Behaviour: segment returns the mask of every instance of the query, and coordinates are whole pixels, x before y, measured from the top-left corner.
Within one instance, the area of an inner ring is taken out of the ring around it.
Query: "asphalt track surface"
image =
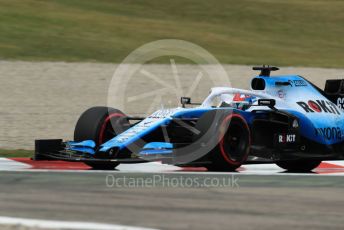
[[[105,181],[109,173],[52,173],[4,172],[0,179],[1,186],[0,190],[1,216],[11,216],[32,218],[110,223],[166,229],[332,229],[343,229],[343,177],[309,176],[270,176],[236,175],[240,187],[234,188],[230,187],[226,188],[215,187],[209,188],[189,188],[156,186],[151,188],[138,187],[134,188],[112,187],[107,187]],[[168,179],[183,177],[204,179],[210,175],[188,174],[165,174]],[[150,177],[153,175],[138,173],[128,173],[122,174],[110,173],[114,176],[126,176],[132,178]],[[227,175],[211,175],[211,177],[220,179],[231,176]]]
[[[291,229],[343,229],[344,223],[343,217],[344,201],[343,193],[344,185],[344,180],[339,171],[343,172],[343,167],[326,168],[338,173],[328,173],[322,174],[311,173],[303,175],[299,174],[289,174],[280,170],[275,172],[273,167],[252,166],[247,169],[246,175],[244,170],[236,173],[211,173],[194,169],[177,171],[164,166],[147,165],[150,170],[141,165],[125,165],[116,171],[95,171],[84,168],[77,164],[65,171],[51,166],[41,169],[36,165],[36,169],[17,169],[13,171],[7,169],[1,172],[0,183],[0,216],[5,216],[51,220],[80,221],[146,227],[160,229]]]

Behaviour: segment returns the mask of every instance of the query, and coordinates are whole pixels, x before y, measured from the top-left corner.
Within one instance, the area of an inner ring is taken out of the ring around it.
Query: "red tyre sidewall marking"
[[[220,139],[220,148],[221,154],[226,161],[227,162],[232,165],[236,165],[234,166],[240,165],[247,159],[250,149],[249,147],[247,151],[247,152],[241,161],[235,161],[229,158],[227,152],[225,151],[224,144],[224,140],[225,132],[222,136],[222,134],[220,134],[221,141]],[[242,120],[245,125],[246,129],[248,130],[249,138],[249,146],[251,146],[251,136],[249,126],[248,126],[246,121],[241,115],[237,114],[231,114],[227,116],[222,123],[222,127],[230,120],[234,117],[234,118],[238,118]]]
[[[112,118],[117,117],[122,117],[126,115],[119,113],[112,113],[114,114],[109,114],[106,118],[100,130],[98,141],[98,143],[99,145],[103,143],[105,128],[106,130],[107,125],[111,120]]]

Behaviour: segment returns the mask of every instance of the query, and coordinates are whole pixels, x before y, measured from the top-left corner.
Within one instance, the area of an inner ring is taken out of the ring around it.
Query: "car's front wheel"
[[[98,146],[113,138],[130,127],[130,126],[125,114],[119,110],[113,108],[105,107],[92,107],[84,112],[80,117],[76,125],[74,133],[74,140],[76,141],[93,140],[96,144]],[[86,164],[95,169],[107,169],[105,170],[114,169],[119,163],[110,162],[87,162]]]

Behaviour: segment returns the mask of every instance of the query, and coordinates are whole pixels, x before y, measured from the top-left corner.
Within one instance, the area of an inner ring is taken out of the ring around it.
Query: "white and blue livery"
[[[303,77],[295,75],[270,76],[271,71],[277,71],[276,67],[263,66],[253,68],[260,71],[260,75],[253,78],[249,90],[224,87],[212,88],[207,98],[201,103],[192,103],[190,98],[185,97],[181,98],[182,107],[159,110],[147,117],[131,117],[116,109],[104,107],[94,107],[89,109],[81,115],[75,129],[73,142],[64,142],[60,140],[36,140],[35,160],[50,159],[73,161],[81,161],[97,169],[114,169],[119,163],[133,163],[155,161],[181,166],[201,166],[213,171],[234,171],[243,164],[254,163],[275,163],[288,171],[309,171],[315,168],[324,160],[336,160],[343,159],[344,141],[344,113],[342,109],[344,101],[344,80],[327,80],[325,90],[321,90]]]

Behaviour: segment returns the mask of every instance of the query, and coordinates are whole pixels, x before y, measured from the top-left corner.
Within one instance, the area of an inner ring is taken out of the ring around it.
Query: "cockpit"
[[[215,107],[229,107],[241,110],[246,110],[250,108],[257,100],[257,97],[250,95],[237,93],[235,94],[228,94],[224,93],[224,94],[217,95],[217,96],[213,98],[212,105],[210,106]]]

